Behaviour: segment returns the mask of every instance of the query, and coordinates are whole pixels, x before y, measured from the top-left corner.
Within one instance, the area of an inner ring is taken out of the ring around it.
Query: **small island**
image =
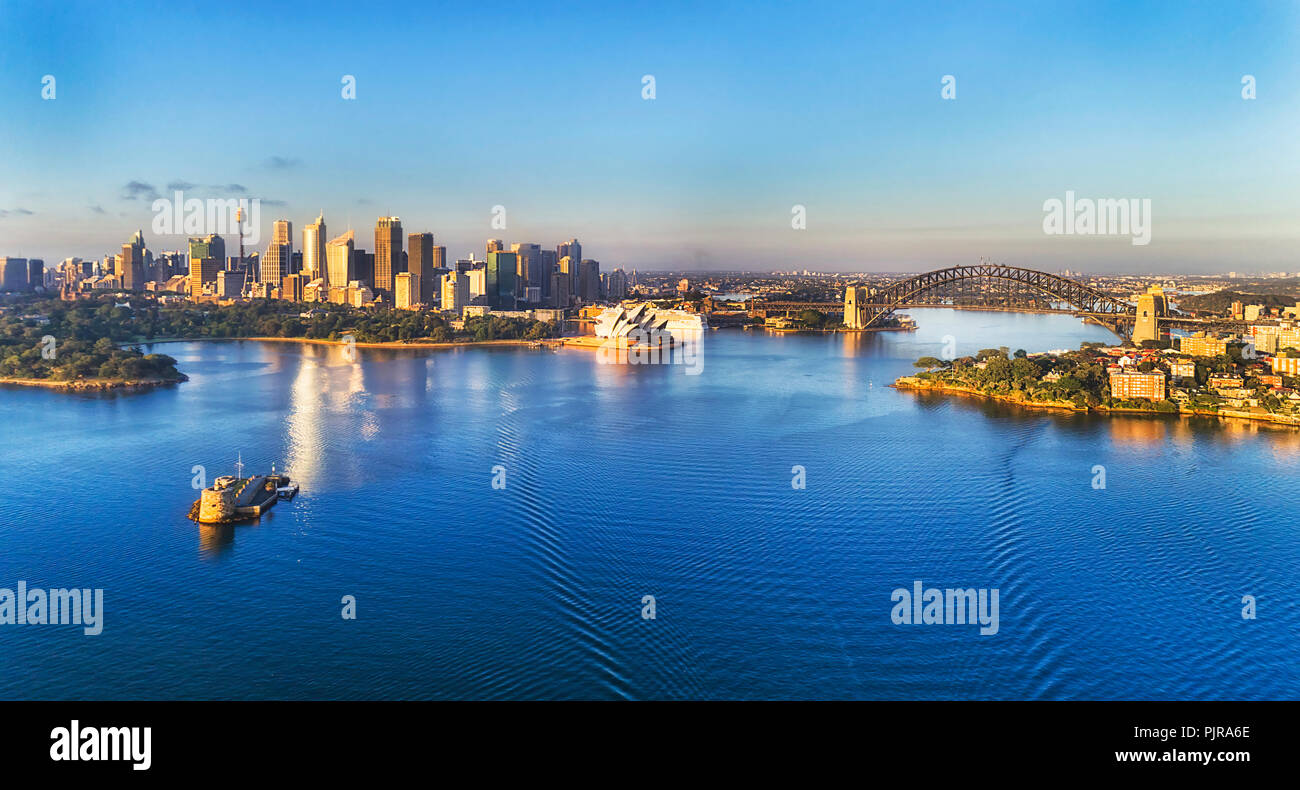
[[[1300,427],[1300,377],[1279,375],[1262,360],[1243,357],[1244,346],[1228,344],[1223,355],[1195,356],[1166,348],[1124,346],[1110,347],[1100,343],[1083,343],[1079,350],[1029,354],[1021,349],[1011,354],[1007,348],[981,350],[975,355],[946,360],[925,356],[913,363],[923,372],[898,378],[892,385],[899,389],[981,397],[1033,408],[1116,414],[1136,413],[1244,418]]]
[[[25,332],[15,337],[7,331],[0,341],[0,384],[41,387],[75,391],[139,390],[178,383],[188,378],[175,368],[176,360],[164,354],[145,354],[136,348],[122,348],[106,338],[92,342],[73,338],[61,341],[47,334],[31,337]]]

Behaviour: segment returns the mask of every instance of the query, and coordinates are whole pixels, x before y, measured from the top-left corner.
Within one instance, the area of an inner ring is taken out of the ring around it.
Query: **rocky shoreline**
[[[150,390],[159,387],[173,385],[189,379],[183,375],[178,379],[143,379],[137,380],[95,379],[63,380],[15,378],[0,378],[0,385],[44,388],[72,392],[101,392],[114,391],[129,392]]]
[[[950,395],[982,398],[1027,408],[1107,415],[1185,417],[1205,417],[1223,419],[1240,419],[1291,427],[1300,427],[1300,419],[1274,414],[1259,414],[1235,410],[1203,411],[1182,408],[1177,412],[1161,412],[1153,410],[1125,408],[1112,408],[1100,405],[1093,407],[1081,407],[1071,402],[1061,401],[1032,401],[1011,395],[984,393],[974,388],[924,380],[913,376],[904,376],[896,380],[891,386],[897,389],[924,392],[933,392]]]

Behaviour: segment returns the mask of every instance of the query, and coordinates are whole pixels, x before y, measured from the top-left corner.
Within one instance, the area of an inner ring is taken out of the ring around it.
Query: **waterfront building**
[[[652,334],[662,335],[666,334],[678,340],[694,338],[703,330],[708,328],[707,316],[681,310],[656,308],[652,303],[644,302],[628,307],[617,306],[605,308],[596,315],[594,333],[598,338],[618,339],[630,337],[643,339]]]
[[[375,229],[375,250],[374,255],[373,288],[377,293],[392,294],[395,276],[402,271],[402,229],[400,218],[392,216],[378,218]]]
[[[1195,377],[1195,363],[1190,360],[1179,360],[1175,359],[1170,362],[1170,374],[1177,380]]]
[[[325,252],[326,266],[324,279],[326,290],[335,286],[345,288],[348,283],[355,279],[355,235],[351,229],[327,243]]]
[[[325,276],[326,264],[325,248],[326,238],[326,226],[322,211],[316,220],[303,228],[303,243],[302,272],[311,280]]]
[[[1109,377],[1111,396],[1120,399],[1137,399],[1142,398],[1156,401],[1166,399],[1166,383],[1165,374],[1161,371],[1143,372],[1131,369],[1117,369],[1111,368]]]
[[[1244,384],[1244,377],[1233,374],[1224,374],[1216,373],[1208,376],[1206,387],[1212,391],[1231,390],[1236,390],[1242,388]]]

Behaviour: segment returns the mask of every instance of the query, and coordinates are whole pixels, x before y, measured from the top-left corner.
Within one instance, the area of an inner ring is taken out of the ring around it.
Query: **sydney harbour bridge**
[[[1135,340],[1159,338],[1159,329],[1175,325],[1185,328],[1218,328],[1243,329],[1234,322],[1180,316],[1168,308],[1162,296],[1149,305],[1138,299],[1138,305],[1057,274],[982,261],[977,265],[957,266],[921,273],[877,287],[848,286],[843,302],[753,301],[750,313],[767,316],[773,313],[793,313],[808,309],[844,315],[845,325],[852,329],[870,329],[883,326],[896,311],[908,307],[973,309],[1044,313],[1061,313],[1075,315],[1108,328],[1120,336],[1133,336]]]

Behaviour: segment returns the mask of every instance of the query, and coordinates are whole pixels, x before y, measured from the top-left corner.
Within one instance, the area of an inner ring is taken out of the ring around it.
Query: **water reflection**
[[[208,560],[216,559],[227,552],[233,546],[234,536],[234,526],[227,524],[199,524],[198,527],[200,556]]]

